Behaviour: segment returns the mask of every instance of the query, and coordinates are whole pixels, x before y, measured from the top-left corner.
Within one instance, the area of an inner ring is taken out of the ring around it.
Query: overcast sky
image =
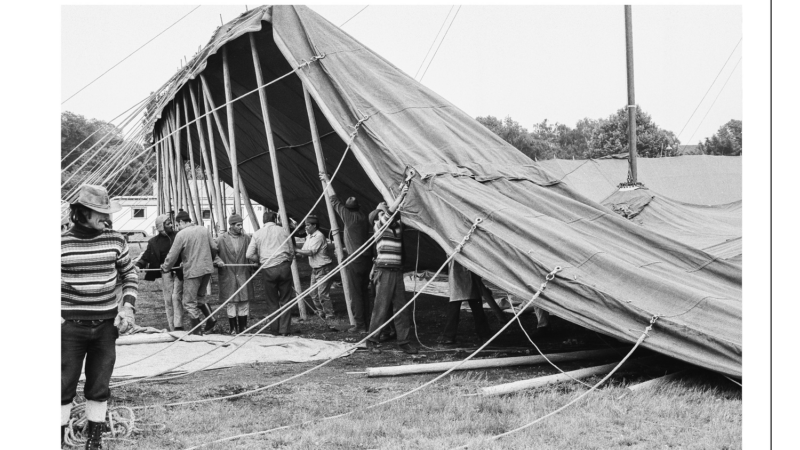
[[[423,83],[474,117],[492,115],[501,118],[509,116],[528,129],[545,119],[574,126],[579,119],[606,117],[627,104],[627,90],[623,6],[449,6],[379,6],[350,5],[311,7],[337,26],[347,22],[342,29],[417,79],[425,72]],[[62,6],[61,14],[61,102],[151,39],[155,39],[60,107],[64,110],[90,117],[109,121],[162,85],[186,59],[207,43],[216,27],[245,11],[245,5],[235,6],[180,6]],[[633,6],[633,22],[636,101],[659,126],[677,133],[683,144],[695,144],[732,119],[742,119],[742,43],[742,7],[738,6]],[[448,31],[429,67],[425,57],[434,42]]]

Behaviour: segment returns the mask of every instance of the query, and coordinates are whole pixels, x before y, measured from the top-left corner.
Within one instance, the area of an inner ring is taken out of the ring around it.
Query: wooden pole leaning
[[[159,159],[161,163],[162,171],[162,176],[161,201],[163,202],[162,209],[162,213],[166,213],[170,211],[169,198],[169,183],[168,166],[166,163],[166,156],[163,141],[158,143],[159,155]],[[160,141],[163,135],[160,131],[156,138]]]
[[[192,175],[192,182],[194,189],[194,194],[195,200],[194,205],[196,209],[196,214],[198,221],[197,223],[202,225],[203,216],[202,215],[201,192],[198,185],[196,171],[197,173],[197,166],[194,159],[193,152],[193,146],[191,136],[191,127],[187,125],[186,130],[186,137]],[[186,94],[184,91],[183,99],[184,115],[185,121],[188,125],[189,121],[189,115]],[[188,85],[187,89],[191,89]]]
[[[209,151],[212,164],[213,183],[216,194],[216,198],[218,215],[218,223],[221,231],[227,231],[226,208],[224,197],[224,192],[221,188],[215,146],[211,114],[205,116],[209,143]],[[204,94],[203,97],[204,111],[210,111],[208,96]],[[203,86],[199,85],[199,87],[204,93]]]
[[[262,72],[256,44],[254,34],[250,32],[249,36],[254,66],[257,85],[259,87],[259,95],[262,114],[267,140],[274,183],[275,192],[278,204],[281,222],[287,233],[291,233],[280,180],[279,169],[273,135],[269,118],[266,88],[261,86],[264,85]],[[291,268],[293,281],[295,288],[295,292],[299,292],[301,288],[299,272],[296,260],[292,259]],[[301,320],[307,320],[307,314],[305,304],[302,300],[298,305]]]
[[[231,163],[231,176],[238,187],[238,191],[245,202],[245,206],[250,217],[254,230],[259,230],[257,218],[252,207],[246,187],[242,181],[238,169],[238,165],[234,164],[231,158],[233,152],[226,134],[223,127],[212,98],[207,83],[203,74],[200,74],[202,84],[204,89],[204,95],[208,102],[216,123],[218,131]],[[234,203],[237,203],[236,198],[234,194]],[[236,193],[236,186],[234,190]]]
[[[327,173],[324,160],[311,98],[305,84],[303,84],[303,90],[312,138],[318,169],[320,173]],[[324,193],[329,220],[331,224],[331,233],[333,236],[337,258],[340,264],[344,261],[342,238],[338,228],[338,224],[326,183],[321,181],[322,189]],[[354,316],[352,310],[352,301],[348,274],[346,269],[340,271],[350,325],[356,325]]]
[[[229,143],[228,141],[230,163],[232,172],[236,172],[238,175],[238,170],[235,133],[234,110],[234,106],[232,102],[232,92],[228,59],[227,45],[222,47],[224,88],[226,101],[226,109]],[[233,182],[234,210],[236,214],[242,215],[239,185],[240,181],[237,175],[232,176]]]
[[[173,121],[171,124],[173,132],[172,134],[174,147],[175,165],[180,201],[179,206],[193,217],[195,213],[188,206],[186,191],[186,187],[182,180],[185,178],[185,167],[180,150],[180,132],[178,131],[177,120],[177,115],[179,115],[179,111],[176,104],[175,107],[175,113],[172,117]]]
[[[154,149],[156,156],[156,180],[157,190],[156,194],[157,200],[157,215],[163,214],[163,202],[162,191],[161,168],[161,155],[157,144]]]
[[[172,146],[172,137],[170,136],[171,128],[169,119],[170,115],[168,114],[165,118],[165,137],[164,142],[166,145],[166,150],[170,174],[170,180],[172,192],[171,193],[171,206],[174,213],[177,213],[180,208],[180,197],[178,188],[177,177],[176,164],[174,156],[174,152]]]
[[[195,125],[197,130],[200,146],[200,152],[202,156],[202,161],[205,168],[205,186],[211,217],[212,225],[214,222],[213,213],[218,215],[221,208],[215,183],[209,183],[209,175],[212,171],[205,143],[205,137],[202,125],[200,120],[196,120]],[[196,118],[200,117],[198,105],[192,84],[188,88],[195,117]],[[211,207],[213,200],[214,208]],[[206,120],[211,120],[208,116]],[[207,123],[210,127],[210,122]]]
[[[165,208],[165,212],[170,214],[174,211],[173,202],[171,176],[172,171],[170,167],[167,144],[164,138],[165,134],[162,127],[160,134],[160,139],[164,139],[161,143],[161,149],[164,172],[164,188]]]

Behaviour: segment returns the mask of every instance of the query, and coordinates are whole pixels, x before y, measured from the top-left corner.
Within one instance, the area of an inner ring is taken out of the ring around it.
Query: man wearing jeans
[[[85,449],[102,449],[101,435],[104,430],[110,388],[109,384],[116,358],[115,342],[120,333],[124,333],[134,325],[134,307],[138,291],[138,277],[130,257],[127,243],[122,235],[106,227],[110,214],[120,209],[119,204],[112,204],[104,186],[82,185],[77,200],[70,205],[70,216],[73,226],[61,236],[61,439],[62,445],[79,379],[85,359],[85,382],[83,395],[86,399],[87,439]],[[122,300],[119,307],[115,290],[120,285]]]
[[[306,221],[305,227],[307,234],[305,241],[302,248],[295,251],[299,255],[309,257],[309,264],[312,269],[310,284],[313,285],[327,275],[332,269],[332,260],[327,254],[327,241],[325,237],[318,229],[318,218],[314,215],[309,215]],[[316,289],[312,289],[310,295],[320,317],[324,319],[335,319],[335,314],[329,294],[331,285],[333,281],[332,277],[320,284]]]
[[[211,309],[206,303],[206,292],[214,269],[213,261],[216,256],[216,249],[209,230],[202,226],[192,224],[189,214],[181,210],[176,216],[176,222],[179,230],[172,246],[161,268],[163,273],[171,270],[180,257],[182,261],[182,267],[184,280],[183,287],[183,305],[186,312],[190,317],[193,334],[204,334],[197,326],[201,321],[202,314],[209,318],[204,328],[206,333],[210,332],[216,323],[211,314]]]
[[[182,304],[183,280],[182,272],[180,268],[167,272],[161,272],[160,267],[164,262],[175,238],[172,221],[169,214],[164,214],[156,217],[155,224],[158,234],[149,240],[145,251],[136,263],[137,268],[158,269],[146,271],[144,279],[148,281],[154,281],[160,277],[162,281],[162,292],[168,324],[169,331],[183,331],[183,308]]]
[[[292,285],[291,262],[295,256],[289,233],[282,227],[276,224],[276,212],[266,211],[263,216],[264,226],[254,233],[247,249],[246,256],[249,261],[261,264],[260,275],[264,281],[267,307],[267,312],[271,315],[290,300],[292,291]],[[278,321],[273,322],[270,328],[271,334],[287,336],[290,332],[291,316],[289,309],[280,314]]]

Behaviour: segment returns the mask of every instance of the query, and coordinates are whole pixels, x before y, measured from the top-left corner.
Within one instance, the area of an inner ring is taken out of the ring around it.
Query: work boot
[[[367,340],[366,344],[369,352],[375,354],[380,354],[381,350],[378,348],[378,344],[372,341],[368,340]]]
[[[98,422],[88,421],[87,425],[85,449],[90,450],[103,449],[101,436],[105,428],[105,424],[102,422]]]
[[[201,336],[203,335],[203,329],[202,327],[196,328],[200,323],[202,321],[198,318],[191,318],[190,321],[190,325],[191,329],[195,329],[189,334]]]
[[[243,333],[248,327],[248,316],[239,316],[237,317],[239,333]]]
[[[407,343],[399,345],[400,350],[407,354],[416,354],[418,353],[418,349],[410,344]]]
[[[207,334],[211,332],[214,328],[217,322],[213,317],[211,309],[207,304],[199,304],[198,307],[201,311],[208,319],[206,322],[204,332]]]
[[[358,325],[354,325],[347,329],[348,334],[349,333],[366,333],[367,331],[366,327],[362,325],[360,326]]]
[[[379,338],[380,343],[381,342],[385,342],[393,340],[396,340],[397,334],[392,332],[387,332],[389,333],[382,333]]]
[[[237,325],[237,318],[232,318],[228,317],[229,322],[230,334],[234,335],[238,334]]]

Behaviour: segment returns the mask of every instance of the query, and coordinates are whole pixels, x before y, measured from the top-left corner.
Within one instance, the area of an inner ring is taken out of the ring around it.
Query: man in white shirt
[[[262,266],[260,270],[260,275],[264,281],[268,314],[272,314],[289,301],[292,293],[292,285],[291,262],[294,257],[294,249],[288,232],[276,223],[277,213],[268,211],[263,214],[264,226],[254,233],[246,252],[247,259]],[[289,308],[270,327],[270,333],[277,335],[287,336],[290,332],[291,316]]]
[[[306,221],[305,226],[307,236],[302,248],[296,250],[296,254],[308,257],[312,271],[310,283],[312,285],[316,283],[330,272],[333,266],[331,258],[327,254],[327,240],[323,234],[318,230],[318,218],[314,215],[309,215]],[[310,295],[320,317],[324,319],[336,319],[329,292],[332,282],[332,278],[321,284],[315,289],[311,291]]]

